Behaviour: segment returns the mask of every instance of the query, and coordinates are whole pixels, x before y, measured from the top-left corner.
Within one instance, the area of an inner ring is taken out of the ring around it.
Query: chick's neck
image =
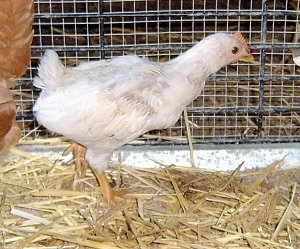
[[[191,48],[187,51],[171,61],[170,62],[171,67],[173,67],[176,71],[180,72],[190,79],[194,83],[200,83],[204,80],[210,75],[217,72],[219,70],[224,66],[226,66],[227,63],[218,51],[216,44],[211,42],[207,42],[207,40],[203,40]]]

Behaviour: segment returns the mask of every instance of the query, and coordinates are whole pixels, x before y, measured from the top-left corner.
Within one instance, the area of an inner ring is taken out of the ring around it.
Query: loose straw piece
[[[193,147],[193,143],[192,138],[191,131],[190,127],[187,113],[186,109],[184,109],[184,117],[186,128],[188,141],[190,156],[190,160],[192,167],[196,167],[194,158]]]

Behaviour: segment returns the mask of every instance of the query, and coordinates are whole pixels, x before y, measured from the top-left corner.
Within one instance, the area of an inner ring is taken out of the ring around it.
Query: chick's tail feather
[[[38,76],[34,78],[33,85],[38,88],[42,89],[46,89],[56,88],[61,80],[61,77],[63,73],[65,68],[63,64],[61,62],[56,52],[52,50],[46,50],[46,51],[40,62],[40,64],[38,70]]]

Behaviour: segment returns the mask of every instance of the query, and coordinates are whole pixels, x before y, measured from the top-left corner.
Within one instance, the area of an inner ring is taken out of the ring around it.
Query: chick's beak
[[[253,63],[255,62],[255,60],[253,56],[250,52],[243,54],[239,59],[239,61]]]

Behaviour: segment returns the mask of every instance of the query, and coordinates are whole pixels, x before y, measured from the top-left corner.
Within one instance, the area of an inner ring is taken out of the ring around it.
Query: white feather
[[[300,56],[296,56],[298,57],[294,57],[293,60],[296,65],[300,67]]]

